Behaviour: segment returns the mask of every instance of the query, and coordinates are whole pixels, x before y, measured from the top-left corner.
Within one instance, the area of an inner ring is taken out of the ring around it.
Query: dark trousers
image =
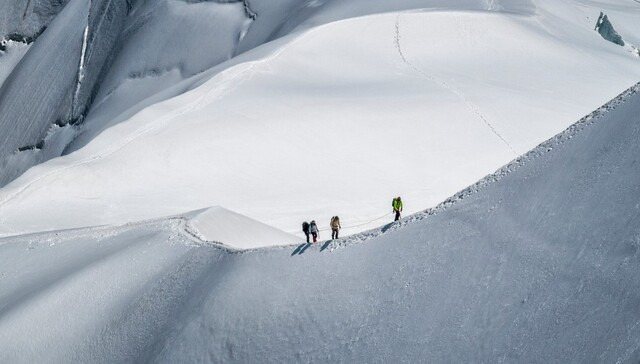
[[[306,237],[306,242],[309,243],[309,232],[304,232]]]
[[[317,232],[311,232],[311,234],[313,238],[313,239],[314,244],[317,240],[317,236],[318,236]]]
[[[332,239],[338,239],[338,234],[339,230],[337,229],[332,229]]]
[[[395,220],[393,221],[398,221],[400,218],[400,211],[396,210],[395,213]]]

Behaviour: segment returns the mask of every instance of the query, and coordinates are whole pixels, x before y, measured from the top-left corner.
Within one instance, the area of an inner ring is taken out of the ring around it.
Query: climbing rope
[[[384,218],[388,216],[393,214],[394,213],[393,211],[381,216],[376,218],[372,220],[362,223],[354,225],[346,226],[342,226],[342,229],[356,228],[370,224],[376,221]],[[328,231],[332,230],[330,229],[332,228],[322,228],[324,229],[319,229],[319,232]]]

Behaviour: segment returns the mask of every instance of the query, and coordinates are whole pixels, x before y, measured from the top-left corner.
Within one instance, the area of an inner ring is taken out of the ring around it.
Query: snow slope
[[[22,4],[15,2],[9,9],[14,17],[0,20],[0,37],[16,37],[22,34],[5,33],[16,27],[25,31],[33,28],[40,29],[36,37],[28,38],[35,43],[20,63],[15,66],[0,60],[0,69],[9,76],[0,89],[0,128],[4,131],[0,138],[0,185],[4,185],[33,165],[61,155],[81,130],[80,125],[93,110],[93,104],[102,105],[103,118],[99,118],[101,130],[113,124],[111,120],[128,109],[131,104],[144,100],[189,77],[230,58],[237,43],[238,34],[246,22],[243,3],[209,2],[196,4],[188,2],[165,0],[144,1],[72,0],[62,8],[64,1],[36,0]],[[24,17],[13,14],[24,9]],[[126,99],[121,93],[124,89],[128,93]],[[17,26],[15,18],[23,19]],[[170,77],[161,77],[166,71]],[[109,96],[119,96],[109,100]],[[105,102],[115,100],[120,103]]]
[[[601,9],[609,12],[611,21],[625,39],[640,28],[629,20],[619,27],[616,12],[640,12],[636,3],[535,1],[394,2],[372,1],[331,2],[299,12],[300,26],[287,25],[294,32],[161,91],[158,97],[137,103],[135,82],[129,79],[117,99],[132,109],[120,115],[104,109],[104,123],[115,123],[75,152],[36,167],[0,191],[0,234],[7,235],[126,222],[166,216],[218,205],[291,233],[298,233],[301,221],[315,219],[325,228],[332,215],[340,215],[348,234],[377,226],[389,214],[391,198],[402,195],[407,214],[433,205],[558,132],[640,79],[640,60],[626,50],[603,39],[592,27]],[[314,24],[368,12],[408,9],[421,5],[426,9],[352,18],[318,26]],[[142,88],[179,82],[178,72],[170,71]],[[135,105],[126,104],[131,94]]]
[[[216,242],[220,242],[229,247],[240,249],[249,249],[263,246],[282,245],[288,245],[302,242],[302,240],[294,235],[288,234],[272,227],[220,207],[214,207],[194,213],[189,219],[186,225],[188,232],[202,241]]]
[[[164,0],[139,1],[81,0],[16,0],[3,5],[0,17],[0,42],[18,41],[28,45],[36,44],[20,64],[14,62],[20,51],[5,57],[0,45],[0,74],[12,76],[0,84],[0,162],[0,186],[4,186],[31,166],[80,148],[104,130],[128,118],[149,105],[184,92],[181,82],[250,49],[298,30],[327,22],[376,12],[429,6],[439,3],[428,0],[397,0],[391,5],[378,1],[369,3],[351,0],[336,8],[334,2],[322,0],[238,0],[186,1]],[[483,1],[464,2],[463,7],[483,8]]]
[[[317,244],[231,252],[198,240],[185,232],[185,219],[177,218],[127,225],[27,235],[0,239],[0,361],[16,363],[47,362],[472,362],[607,362],[636,363],[640,358],[640,320],[638,316],[640,275],[640,187],[637,182],[640,177],[640,84],[616,100],[492,175],[445,201],[439,207],[346,240]]]

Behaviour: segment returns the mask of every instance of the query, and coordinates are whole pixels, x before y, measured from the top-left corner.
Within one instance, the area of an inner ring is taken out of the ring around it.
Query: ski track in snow
[[[498,181],[516,169],[541,156],[552,151],[595,122],[603,115],[626,101],[628,97],[640,91],[640,81],[607,103],[578,121],[565,130],[542,143],[535,148],[472,185],[453,195],[436,206],[379,227],[340,239],[320,241],[305,247],[306,243],[244,249],[232,247],[221,242],[206,240],[190,226],[188,216],[174,216],[144,220],[113,226],[108,225],[56,231],[35,233],[21,236],[22,238],[31,236],[37,237],[37,241],[52,244],[62,242],[70,237],[93,236],[101,240],[128,230],[143,226],[155,226],[159,229],[172,232],[172,238],[180,238],[180,243],[189,245],[214,247],[225,251],[230,254],[242,254],[266,250],[288,250],[295,249],[292,256],[311,248],[315,250],[331,252],[337,249],[359,244],[425,219],[443,212],[465,198],[477,193],[486,187]],[[12,237],[7,237],[0,245],[10,242]],[[497,206],[502,201],[495,201]]]
[[[107,157],[119,151],[138,139],[154,131],[167,124],[174,119],[186,113],[198,110],[223,96],[239,84],[233,82],[242,78],[246,79],[248,74],[257,66],[271,61],[276,59],[287,50],[295,45],[322,27],[316,27],[300,34],[290,42],[278,49],[269,56],[261,59],[238,64],[222,71],[206,82],[216,82],[217,87],[214,87],[193,101],[155,122],[145,124],[136,132],[119,143],[101,153],[90,156],[70,165],[57,169],[51,171],[35,178],[18,189],[0,201],[0,207],[6,204],[21,195],[33,185],[48,178],[73,168],[87,165]]]
[[[465,198],[471,196],[486,187],[498,181],[516,169],[546,153],[552,152],[554,148],[565,143],[612,109],[625,102],[627,98],[640,91],[640,81],[602,106],[570,126],[562,132],[552,137],[516,159],[475,183],[450,197],[436,206],[409,216],[398,221],[389,223],[381,227],[360,233],[341,239],[324,241],[316,244],[317,248],[321,251],[327,250],[332,251],[336,249],[362,243],[384,234],[388,231],[394,231],[408,225],[438,214],[446,210]],[[294,247],[290,246],[250,249],[252,250]],[[496,201],[496,206],[502,202]]]
[[[572,138],[612,109],[625,102],[628,97],[640,91],[640,81],[602,106],[570,126],[565,130],[549,139],[496,171],[450,197],[434,207],[408,216],[398,221],[392,222],[376,228],[339,239],[321,241],[312,244],[306,243],[245,249],[237,248],[227,245],[222,242],[206,240],[190,226],[188,216],[176,216],[129,223],[117,227],[129,229],[138,226],[154,224],[161,228],[170,230],[174,233],[181,235],[187,244],[204,245],[219,248],[230,254],[242,254],[268,250],[294,250],[291,256],[300,254],[310,248],[317,250],[331,252],[335,250],[366,242],[392,231],[400,229],[408,225],[442,213],[460,201],[479,192],[484,188],[500,180],[516,169],[530,162],[547,153],[552,152],[554,148],[563,144]],[[106,226],[88,229],[92,230],[110,229]],[[502,202],[496,201],[494,208]]]
[[[468,100],[463,93],[443,80],[436,77],[428,73],[417,67],[408,60],[402,49],[401,42],[400,21],[401,13],[399,13],[396,18],[395,27],[395,33],[394,40],[395,46],[403,62],[409,66],[412,70],[452,93],[464,103],[491,131],[494,135],[502,141],[505,146],[516,156],[520,155],[518,153],[510,144],[493,126],[475,104]]]
[[[443,212],[465,198],[475,194],[484,188],[498,181],[516,169],[545,154],[551,152],[554,148],[563,144],[617,106],[625,102],[628,97],[640,91],[640,81],[602,106],[570,126],[565,130],[542,143],[528,152],[472,185],[448,198],[436,206],[379,227],[343,238],[332,240],[321,241],[312,244],[308,243],[243,249],[233,247],[220,242],[203,239],[189,224],[188,217],[178,216],[162,219],[152,219],[145,222],[130,223],[121,226],[136,226],[153,223],[166,227],[183,236],[191,244],[213,246],[226,251],[230,254],[242,254],[266,250],[286,250],[295,249],[290,256],[298,255],[312,247],[316,250],[332,252],[337,249],[359,244],[425,219]],[[502,202],[496,201],[493,209]]]

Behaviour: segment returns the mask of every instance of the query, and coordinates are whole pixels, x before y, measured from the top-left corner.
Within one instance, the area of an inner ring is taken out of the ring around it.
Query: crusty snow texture
[[[637,363],[640,358],[640,320],[638,316],[640,275],[640,163],[640,85],[504,168],[432,210],[360,235],[359,239],[234,252],[201,241],[186,232],[184,217],[121,226],[83,229],[0,239],[0,361],[10,363],[57,362],[448,362],[612,362]]]

